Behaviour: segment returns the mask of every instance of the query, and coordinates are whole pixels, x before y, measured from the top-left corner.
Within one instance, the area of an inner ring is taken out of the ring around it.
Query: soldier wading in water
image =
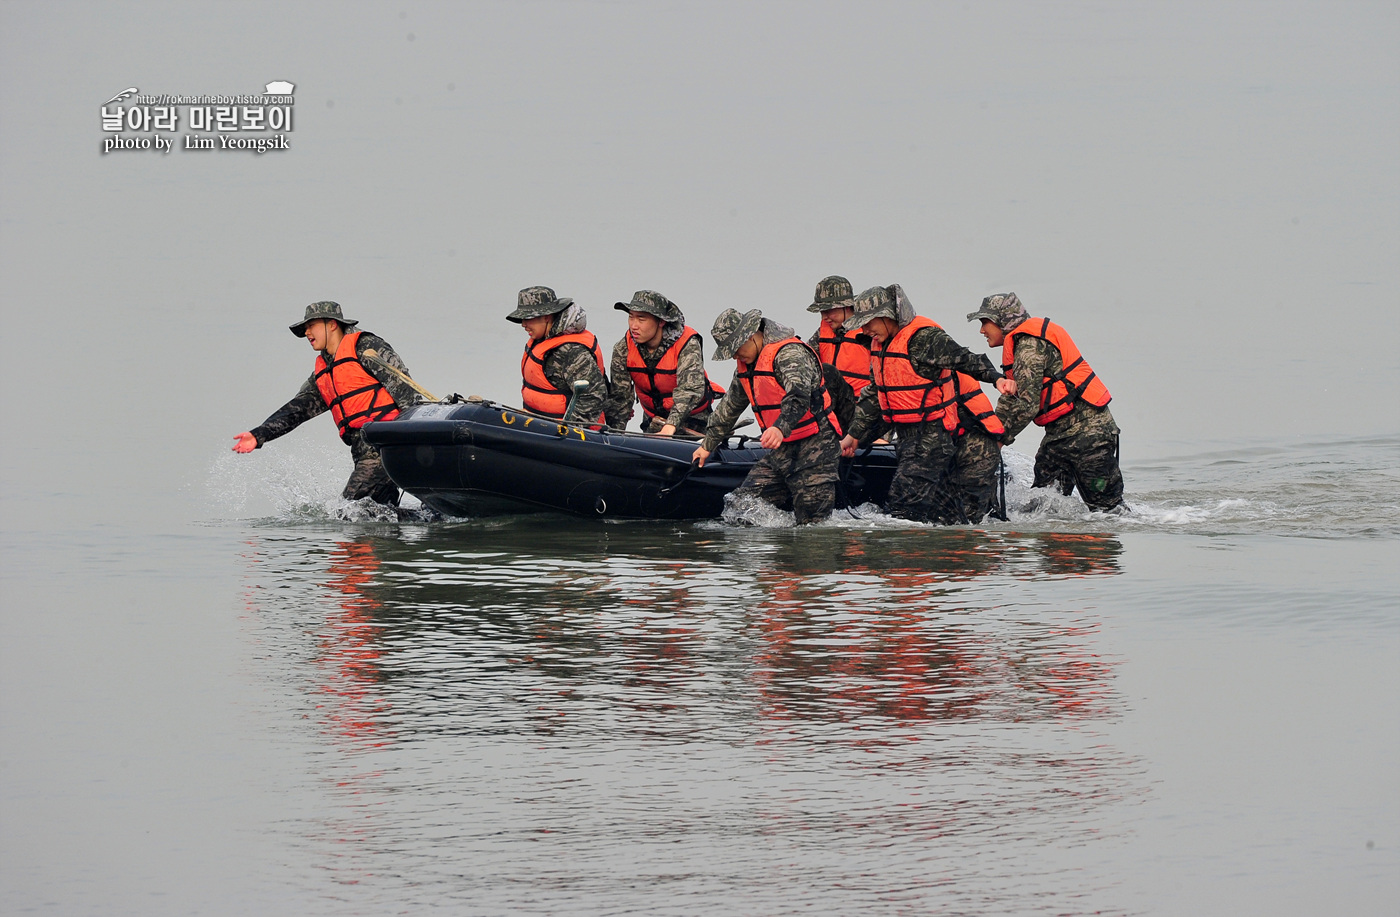
[[[859,445],[867,445],[880,435],[895,439],[897,464],[884,509],[889,515],[921,522],[950,523],[971,521],[949,485],[957,450],[953,435],[959,426],[954,387],[957,372],[976,380],[995,383],[1000,392],[1014,392],[1014,385],[997,371],[985,355],[975,355],[956,342],[934,321],[916,314],[899,284],[887,287],[873,287],[861,293],[845,326],[848,331],[863,328],[872,336],[871,363],[873,382],[861,394],[850,433],[841,442],[843,456],[853,457]]]
[[[741,413],[750,405],[762,432],[759,443],[771,451],[753,465],[741,485],[726,500],[754,495],[782,509],[791,508],[799,525],[825,520],[834,509],[840,429],[823,382],[823,373],[815,353],[795,335],[792,328],[764,318],[758,309],[743,314],[728,308],[718,317],[712,329],[716,360],[736,359],[737,365],[733,380],[710,420],[702,443],[692,455],[702,468],[711,453],[727,439]]]
[[[312,374],[293,399],[252,430],[237,434],[233,451],[246,454],[287,433],[309,419],[330,410],[343,441],[351,448],[354,468],[341,496],[349,501],[368,497],[381,504],[398,505],[401,494],[384,469],[378,451],[363,440],[360,429],[369,421],[392,420],[401,409],[422,400],[408,380],[407,367],[386,341],[371,333],[353,330],[359,321],[344,318],[340,305],[329,300],[307,305],[302,322],[289,326],[294,337],[305,337],[317,354]]]
[[[1089,509],[1104,511],[1127,509],[1122,497],[1124,485],[1119,464],[1119,430],[1108,408],[1111,396],[1064,329],[1045,318],[1030,317],[1014,292],[985,297],[979,310],[967,315],[969,321],[981,321],[981,332],[991,347],[1002,347],[1002,370],[1013,377],[1018,390],[1000,396],[995,411],[1005,428],[1003,442],[1009,444],[1032,419],[1045,430],[1035,458],[1033,487],[1055,487],[1068,497],[1076,487]]]

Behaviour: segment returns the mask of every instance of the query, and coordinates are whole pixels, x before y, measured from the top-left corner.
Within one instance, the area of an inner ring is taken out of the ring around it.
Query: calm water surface
[[[1251,448],[1129,469],[1135,517],[1105,518],[1023,485],[1029,460],[1013,456],[1012,523],[985,530],[910,528],[867,511],[820,527],[583,523],[558,517],[390,522],[316,494],[291,495],[273,517],[206,520],[172,533],[120,527],[11,534],[5,578],[13,607],[4,629],[4,880],[12,911],[58,913],[598,913],[1392,913],[1400,890],[1395,440]],[[215,463],[213,491],[239,490],[237,466]]]

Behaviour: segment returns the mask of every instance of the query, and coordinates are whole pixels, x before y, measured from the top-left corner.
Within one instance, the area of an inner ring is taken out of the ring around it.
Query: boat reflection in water
[[[1092,729],[1121,710],[1112,661],[1097,654],[1098,612],[1085,604],[1085,581],[1117,574],[1122,545],[1111,535],[930,530],[746,529],[663,524],[539,527],[504,521],[443,526],[273,533],[252,546],[249,576],[257,627],[312,710],[313,740],[334,753],[320,761],[348,814],[320,820],[310,832],[336,850],[333,868],[355,875],[386,870],[382,843],[447,820],[457,834],[421,856],[491,859],[520,832],[566,832],[549,856],[586,858],[653,838],[690,836],[730,851],[714,869],[757,870],[775,842],[857,841],[872,850],[867,879],[850,884],[851,899],[891,882],[933,893],[928,858],[951,857],[944,868],[997,873],[1029,845],[1079,844],[1112,832],[1093,813],[1142,793],[1140,768]],[[954,834],[982,852],[975,865],[949,850],[918,847]],[[760,911],[775,903],[747,885],[740,898]],[[896,841],[914,843],[907,854],[872,853]],[[1057,895],[1058,880],[1041,877],[1040,893]],[[496,905],[521,905],[502,885]],[[722,881],[707,872],[697,889]]]
[[[1031,603],[979,603],[986,584],[1116,574],[1121,544],[1109,535],[1040,533],[1023,535],[956,530],[917,533],[727,531],[720,534],[666,527],[638,526],[553,533],[536,530],[425,530],[413,541],[373,534],[324,542],[326,582],[335,595],[328,629],[317,633],[323,693],[337,699],[335,717],[346,735],[386,728],[436,731],[470,711],[390,703],[391,695],[420,688],[438,698],[459,691],[470,707],[481,702],[473,687],[488,677],[494,690],[530,672],[567,690],[587,686],[616,693],[615,702],[655,711],[673,708],[689,680],[721,675],[757,691],[762,715],[843,719],[866,715],[898,719],[1029,717],[1086,706],[1104,713],[1110,671],[1085,645],[1096,624],[1083,613]],[[536,722],[542,727],[569,713],[569,703],[551,701],[552,715]],[[659,690],[662,698],[631,697],[628,690]],[[724,704],[739,703],[742,692],[723,697]]]

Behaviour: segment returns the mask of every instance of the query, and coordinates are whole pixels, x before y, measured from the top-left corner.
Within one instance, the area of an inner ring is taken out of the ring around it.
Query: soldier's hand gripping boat
[[[702,469],[690,462],[698,440],[569,425],[474,396],[468,399],[409,407],[394,420],[364,425],[364,440],[378,447],[385,467],[394,482],[440,514],[469,517],[548,511],[565,512],[592,518],[647,519],[700,519],[720,516],[725,495],[740,485],[752,464],[768,452],[753,439],[738,435],[713,452]],[[882,502],[896,466],[892,446],[875,446],[841,463],[838,507]]]

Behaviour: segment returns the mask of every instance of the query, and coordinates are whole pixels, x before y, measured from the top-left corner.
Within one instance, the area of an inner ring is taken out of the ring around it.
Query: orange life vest
[[[1082,356],[1073,341],[1064,329],[1045,318],[1030,317],[1005,334],[1002,359],[1004,373],[1012,376],[1014,360],[1014,347],[1018,335],[1044,339],[1059,350],[1062,362],[1062,371],[1054,376],[1043,376],[1039,414],[1033,419],[1037,425],[1044,426],[1069,413],[1078,399],[1098,407],[1107,406],[1112,396]]]
[[[595,335],[588,331],[550,337],[538,342],[532,340],[527,342],[521,362],[523,406],[529,411],[557,419],[564,417],[572,393],[559,391],[546,377],[543,365],[548,354],[561,345],[569,343],[579,343],[591,350],[595,357],[601,372],[605,372],[605,363]],[[585,419],[589,422],[601,422],[601,417]]]
[[[662,355],[654,367],[648,367],[631,335],[627,334],[627,370],[632,380],[638,402],[643,407],[648,423],[653,416],[668,417],[674,405],[673,395],[676,385],[676,376],[681,350],[691,338],[704,338],[691,327],[685,326],[681,335]],[[704,396],[690,412],[691,417],[707,412],[715,399],[723,396],[725,390],[712,382],[706,373]]]
[[[851,386],[857,397],[872,380],[870,361],[870,340],[868,335],[842,331],[823,319],[818,329],[818,357],[822,363],[833,365]]]
[[[937,379],[929,379],[915,372],[908,351],[909,342],[916,332],[925,328],[941,326],[924,316],[916,316],[883,346],[872,350],[871,367],[883,418],[886,423],[920,423],[940,420],[950,432],[957,428],[956,412],[945,410],[951,398],[944,385],[952,376],[951,370],[941,370]]]
[[[1005,432],[1004,426],[996,414],[979,381],[964,373],[952,371],[951,376],[944,384],[942,398],[948,405],[945,421],[953,418],[956,423],[955,435],[962,436],[968,431],[961,423],[959,407],[966,409],[976,420],[978,425],[988,434],[999,436]]]
[[[781,403],[786,393],[777,380],[774,363],[778,351],[785,346],[798,345],[816,358],[815,352],[797,336],[765,345],[751,368],[742,361],[737,361],[736,376],[747,396],[760,429],[765,430],[775,425],[781,413]],[[812,436],[819,431],[818,419],[809,408],[783,442],[793,442]],[[843,431],[831,409],[831,399],[823,382],[818,389],[822,402],[822,408],[838,438]]]
[[[367,372],[356,356],[356,346],[362,331],[344,335],[331,362],[327,365],[323,353],[315,359],[313,379],[323,399],[328,406],[342,437],[351,430],[360,428],[369,421],[392,420],[398,415],[396,404],[386,388],[375,378]]]

